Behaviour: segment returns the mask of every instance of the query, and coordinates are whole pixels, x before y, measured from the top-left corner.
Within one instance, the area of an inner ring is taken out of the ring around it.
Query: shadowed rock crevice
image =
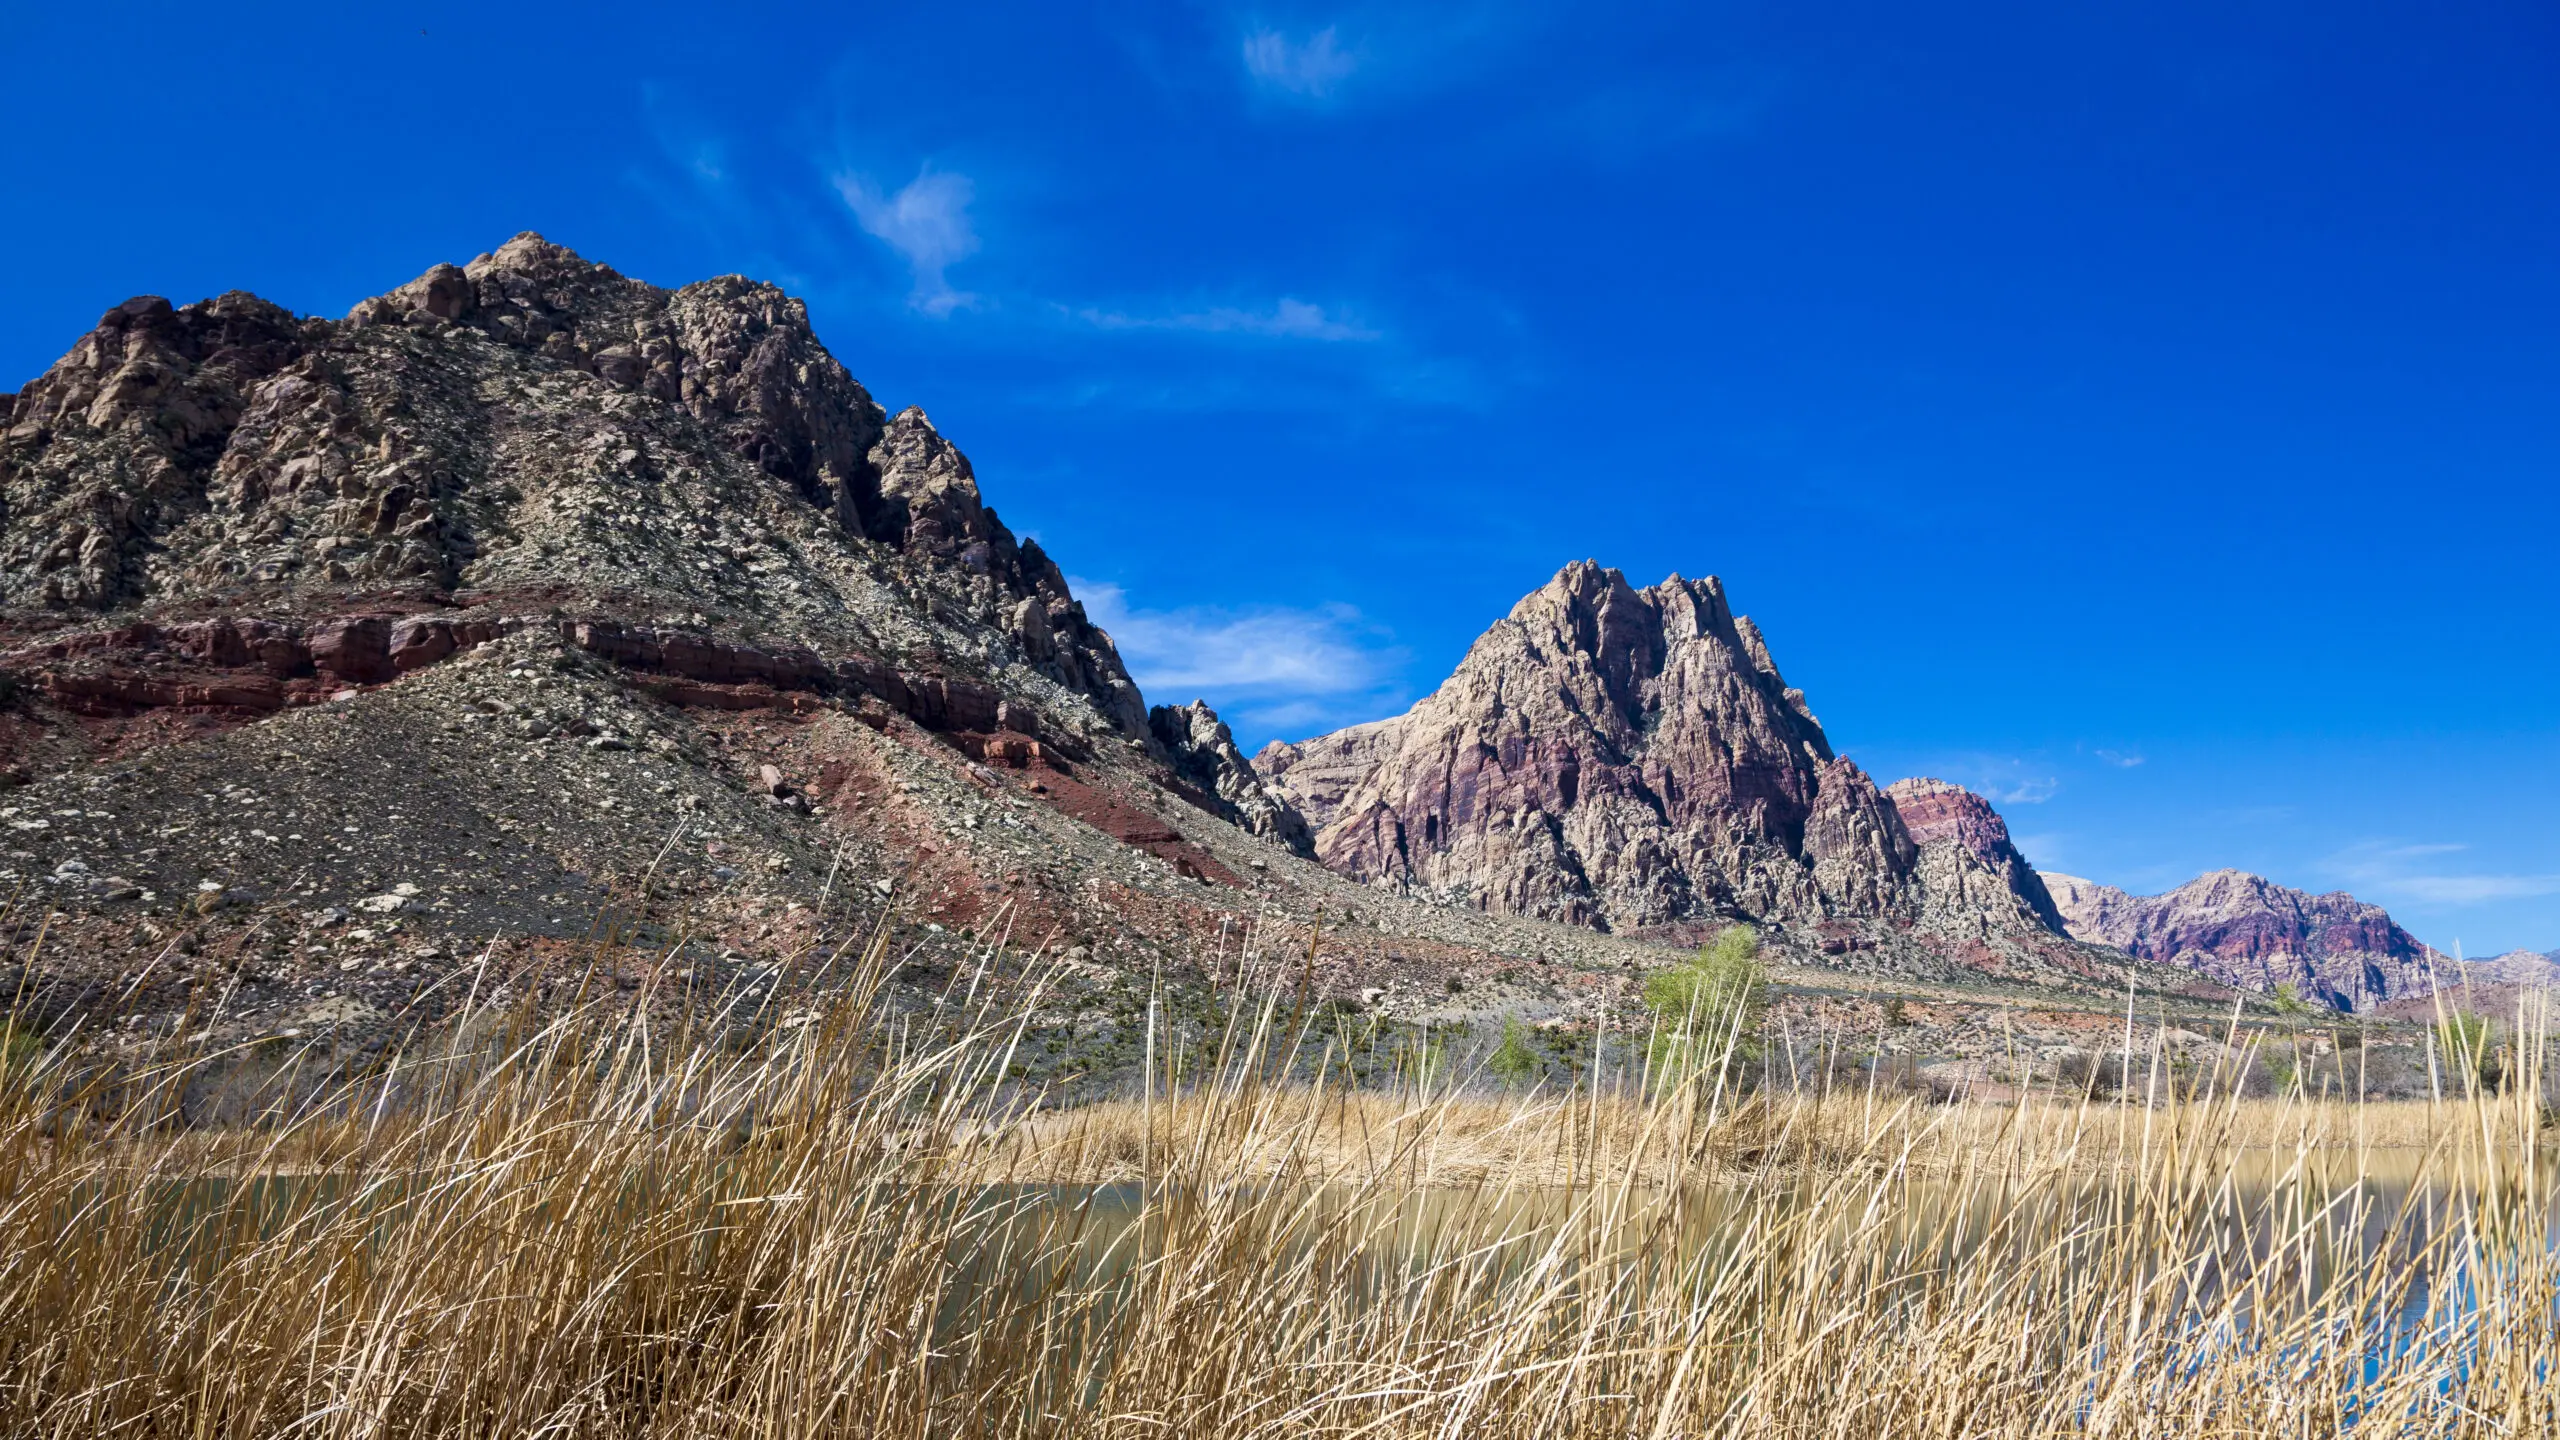
[[[1150,733],[1164,751],[1175,775],[1200,791],[1218,813],[1253,834],[1268,838],[1297,854],[1313,858],[1312,832],[1298,810],[1270,788],[1235,744],[1229,728],[1203,700],[1188,705],[1154,707],[1149,714]]]

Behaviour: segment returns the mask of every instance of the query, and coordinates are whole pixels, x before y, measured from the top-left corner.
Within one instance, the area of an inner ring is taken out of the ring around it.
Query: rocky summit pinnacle
[[[1921,854],[1922,890],[1951,920],[1960,916],[1978,917],[1987,925],[2020,920],[2060,933],[2065,923],[2041,877],[2013,845],[2005,822],[1985,798],[1953,783],[1926,777],[1896,781],[1885,790]]]
[[[1720,580],[1672,578],[1638,590],[1618,572],[1587,561],[1569,565],[1480,637],[1448,681],[1403,716],[1263,751],[1262,772],[1315,825],[1318,857],[1344,873],[1490,909],[1627,931],[1680,930],[1733,918],[1785,923],[1865,921],[1932,928],[1949,940],[2003,939],[2050,950],[2059,928],[1988,806],[1965,796],[1998,832],[1997,848],[1932,860],[1888,795],[1832,746],[1801,691],[1786,685],[1757,626],[1732,611]]]

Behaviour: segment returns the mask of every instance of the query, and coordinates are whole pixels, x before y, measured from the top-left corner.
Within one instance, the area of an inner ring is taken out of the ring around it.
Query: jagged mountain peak
[[[1315,826],[1318,858],[1349,875],[1484,908],[1622,930],[1683,932],[1739,917],[1768,922],[1922,927],[1969,964],[2067,949],[2040,891],[2014,850],[1997,866],[1966,852],[1954,859],[1916,843],[1892,799],[1854,762],[1837,754],[1800,692],[1786,685],[1760,628],[1734,612],[1722,581],[1672,575],[1654,586],[1633,587],[1621,572],[1587,559],[1567,564],[1480,636],[1447,681],[1401,716],[1262,751],[1263,776]]]

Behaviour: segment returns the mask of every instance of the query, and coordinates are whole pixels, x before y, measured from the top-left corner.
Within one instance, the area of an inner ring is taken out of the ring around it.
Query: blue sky
[[[1043,539],[1119,633],[1153,699],[1210,698],[1252,744],[1394,712],[1437,682],[1481,628],[1569,559],[1724,578],[1843,747],[1883,777],[1932,772],[1994,793],[2038,863],[2148,891],[2222,864],[2375,899],[2436,945],[2560,947],[2560,659],[2552,562],[2560,422],[2560,19],[2547,4],[1371,5],[1061,4],[1011,6],[20,6],[0,15],[0,115],[12,140],[0,241],[0,387],[31,378],[117,299],[245,288],[323,314],[529,228],[661,284],[743,270],[806,295],[826,341],[891,407],[920,402],[965,450],[1008,522]]]

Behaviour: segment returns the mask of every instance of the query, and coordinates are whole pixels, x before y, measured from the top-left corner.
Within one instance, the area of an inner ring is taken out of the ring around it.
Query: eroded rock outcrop
[[[802,647],[886,655],[914,669],[969,668],[1036,675],[1125,735],[1144,736],[1145,708],[1107,636],[1089,623],[1053,561],[1013,535],[983,502],[968,463],[915,408],[889,417],[816,339],[801,301],[735,275],[665,291],[526,234],[463,266],[443,265],[337,321],[301,318],[241,292],[182,307],[148,296],[117,306],[61,361],[12,400],[0,446],[0,607],[92,615],[220,601],[243,610],[307,610],[386,590],[441,599],[463,592],[555,594],[773,634]]]
[[[1885,789],[1919,851],[1919,879],[1926,909],[1941,926],[1972,926],[1984,930],[2030,925],[2063,934],[2064,921],[2043,881],[2013,844],[2004,820],[1986,799],[1958,785],[1920,776],[1895,782]]]
[[[1284,798],[1274,793],[1235,744],[1230,729],[1204,700],[1187,705],[1154,707],[1149,714],[1149,730],[1164,750],[1176,775],[1197,789],[1231,821],[1253,834],[1269,838],[1303,857],[1314,857],[1312,833],[1304,817]]]
[[[2343,892],[2313,895],[2240,870],[2213,871],[2164,894],[2145,897],[2059,873],[2044,876],[2061,917],[2074,938],[2117,947],[2139,958],[2190,969],[2239,988],[2262,992],[2290,982],[2305,996],[2348,1010],[2363,1010],[2433,989],[2442,956],[2401,929],[2384,910]]]

